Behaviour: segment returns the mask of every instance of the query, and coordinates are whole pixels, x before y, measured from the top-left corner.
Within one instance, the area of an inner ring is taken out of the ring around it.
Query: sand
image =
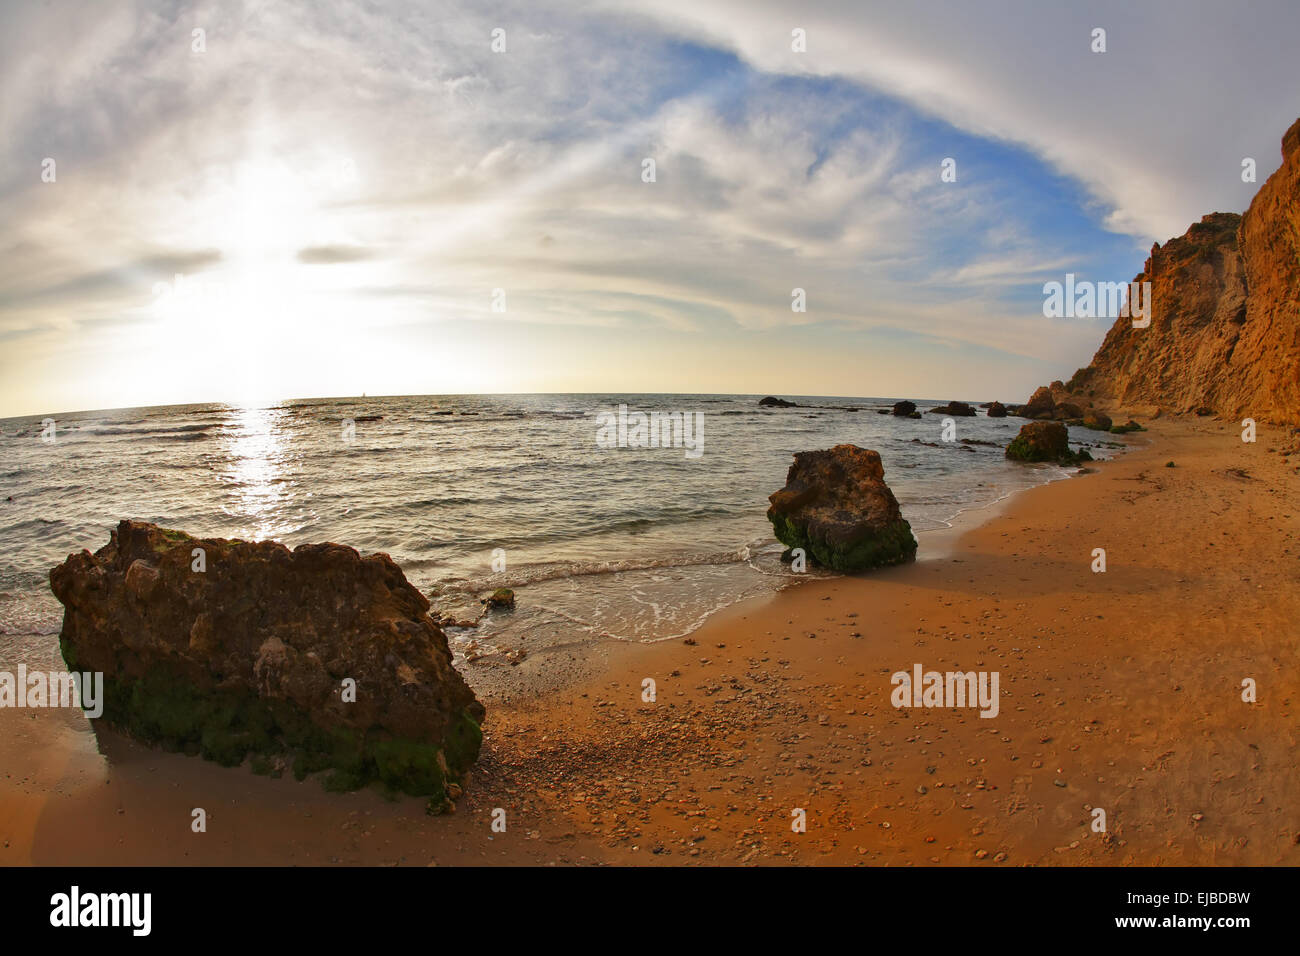
[[[419,799],[325,792],[316,780],[271,779],[142,746],[105,731],[97,741],[79,712],[0,710],[0,864],[519,864],[1226,865],[1300,863],[1300,774],[1297,770],[1297,645],[1300,641],[1300,455],[1283,456],[1297,436],[1261,426],[1258,443],[1245,445],[1234,422],[1157,420],[1126,456],[1021,494],[964,533],[923,538],[919,562],[866,575],[815,581],[718,613],[690,638],[650,645],[608,644],[595,655],[530,656],[513,677],[473,664],[466,673],[490,709],[483,754],[454,815],[428,817]],[[927,670],[998,672],[1000,713],[990,720],[972,708],[895,708],[890,675],[916,664]],[[190,830],[194,807],[207,811],[207,832]],[[1106,550],[1106,573],[1092,571],[1096,547]],[[1256,702],[1242,701],[1244,678],[1256,682]],[[655,702],[642,700],[646,678],[655,680]],[[504,811],[505,833],[491,829],[497,809]],[[804,811],[806,832],[792,830],[796,810]]]

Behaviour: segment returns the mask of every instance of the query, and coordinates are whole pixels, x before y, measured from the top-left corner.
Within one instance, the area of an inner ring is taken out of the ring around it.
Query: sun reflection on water
[[[238,526],[234,536],[255,540],[278,538],[294,530],[288,508],[295,494],[287,473],[285,410],[278,408],[245,407],[233,409],[227,436],[228,463],[221,480],[228,485],[229,494],[222,506],[223,510]]]

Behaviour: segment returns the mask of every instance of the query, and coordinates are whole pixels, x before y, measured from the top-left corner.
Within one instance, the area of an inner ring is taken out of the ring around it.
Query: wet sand
[[[65,711],[0,711],[0,863],[7,864],[859,864],[883,865],[1300,864],[1300,775],[1297,771],[1300,611],[1300,435],[1262,425],[1257,444],[1244,444],[1233,422],[1157,421],[1128,454],[1087,474],[1022,492],[970,531],[923,540],[920,562],[861,576],[816,581],[720,612],[690,638],[649,645],[606,645],[593,655],[574,648],[528,658],[517,669],[471,664],[466,674],[489,708],[483,753],[454,815],[427,817],[420,799],[325,792],[316,780],[271,779],[142,746],[105,731],[97,742],[82,715]],[[989,720],[972,708],[894,708],[890,675],[916,665],[932,671],[998,671],[1000,712]],[[195,807],[207,811],[207,833],[190,831]],[[1242,702],[1243,678],[1257,682],[1257,702]],[[1092,572],[1094,548],[1106,549],[1107,572]],[[1094,807],[1106,811],[1106,833],[1093,831]],[[806,812],[807,832],[791,831],[796,808]],[[495,808],[505,810],[506,833],[492,832]],[[656,700],[642,700],[646,678],[655,680]]]

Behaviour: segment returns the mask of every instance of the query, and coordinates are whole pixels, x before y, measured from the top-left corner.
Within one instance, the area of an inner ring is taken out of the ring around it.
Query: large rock
[[[768,515],[777,538],[789,548],[803,548],[810,559],[823,566],[842,571],[853,571],[914,560],[917,544],[907,521],[903,519],[896,498],[883,480],[883,467],[878,452],[843,443],[831,449],[796,453],[783,489],[771,495]]]
[[[1077,453],[1071,451],[1068,442],[1068,431],[1065,425],[1059,422],[1033,421],[1022,426],[1018,435],[1007,447],[1005,455],[1008,459],[1026,462],[1056,462],[1060,464],[1074,464],[1082,460],[1091,460],[1091,455],[1085,451]]]
[[[449,788],[478,757],[484,709],[452,664],[447,639],[429,615],[429,603],[386,554],[361,557],[355,549],[331,543],[302,545],[291,551],[280,543],[201,539],[143,522],[122,521],[98,553],[78,552],[50,572],[52,590],[65,608],[60,644],[69,668],[104,672],[107,689],[102,720],[142,740],[235,766],[252,754],[256,770],[292,758],[297,776],[332,767],[326,786],[348,790],[378,780],[392,789],[446,800]]]
[[[1000,401],[994,401],[988,406],[987,417],[994,418],[1005,418],[1008,414],[1006,407]]]
[[[893,404],[892,415],[900,417],[906,417],[912,415],[916,410],[916,404],[907,400],[903,400]]]

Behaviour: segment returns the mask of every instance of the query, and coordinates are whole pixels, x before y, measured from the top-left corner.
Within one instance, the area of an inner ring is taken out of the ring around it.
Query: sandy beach
[[[1295,433],[1261,425],[1257,444],[1242,443],[1236,423],[1208,419],[1154,421],[1125,455],[1072,478],[1028,490],[961,535],[923,537],[918,562],[863,575],[816,581],[722,611],[685,640],[538,653],[504,674],[472,665],[465,675],[488,708],[483,752],[453,815],[428,816],[419,799],[325,792],[317,780],[273,779],[146,747],[104,730],[98,742],[80,712],[0,710],[0,864],[495,864],[1240,865],[1300,864],[1300,786],[1296,766],[1300,534]],[[890,676],[918,664],[926,670],[996,671],[1000,676],[999,713],[990,720],[972,708],[895,708]],[[192,810],[207,813],[207,833],[191,832]],[[1095,548],[1106,549],[1106,573],[1092,571]],[[1254,704],[1241,700],[1246,677],[1258,686]],[[806,812],[807,832],[791,831],[796,808]],[[491,828],[496,807],[505,811],[505,833]],[[1106,831],[1094,832],[1095,808],[1105,810]],[[642,700],[646,678],[655,681],[655,702]]]

